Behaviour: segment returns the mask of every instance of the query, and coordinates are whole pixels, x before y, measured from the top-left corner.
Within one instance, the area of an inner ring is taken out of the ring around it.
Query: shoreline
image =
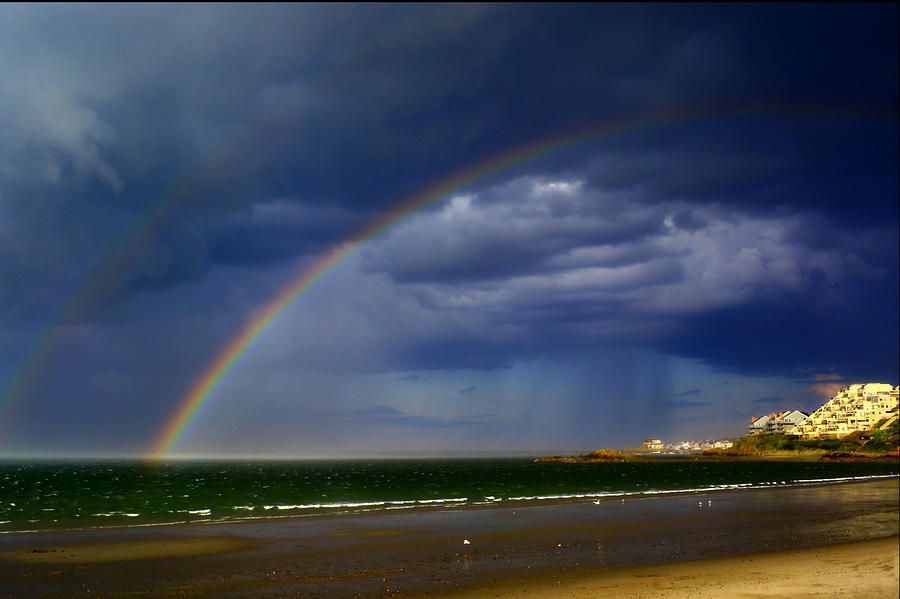
[[[600,450],[585,454],[569,456],[545,456],[536,458],[534,462],[551,463],[664,462],[669,463],[688,462],[803,462],[841,462],[858,463],[862,462],[891,463],[900,462],[900,455],[897,451],[859,452],[819,450],[769,450],[758,453],[735,453],[727,450],[706,450],[702,452],[682,453],[663,453],[617,450]]]
[[[100,596],[209,597],[282,596],[361,597],[442,595],[527,579],[537,585],[541,576],[588,576],[631,568],[673,566],[698,560],[798,550],[897,536],[899,480],[894,477],[877,481],[644,497],[596,504],[590,501],[537,505],[367,513],[348,516],[323,516],[151,528],[11,535],[0,538],[0,597],[82,597],[87,587]]]
[[[45,535],[84,534],[147,529],[163,529],[187,526],[212,526],[271,523],[295,520],[362,517],[384,515],[394,513],[422,513],[452,509],[468,510],[521,509],[540,506],[561,506],[589,501],[600,502],[630,501],[645,499],[776,489],[787,489],[863,483],[887,480],[900,480],[900,474],[880,474],[855,477],[845,477],[799,481],[781,484],[762,484],[755,486],[740,484],[730,484],[686,489],[583,493],[559,495],[518,497],[489,502],[471,502],[450,498],[443,502],[431,500],[403,507],[387,505],[357,509],[337,507],[329,511],[311,511],[307,513],[273,514],[215,519],[177,520],[153,522],[149,521],[91,526],[61,526],[56,528],[0,530],[0,539],[22,535],[40,536]]]

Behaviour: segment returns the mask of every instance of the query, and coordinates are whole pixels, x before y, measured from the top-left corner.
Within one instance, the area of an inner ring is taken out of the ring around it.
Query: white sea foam
[[[275,504],[262,506],[266,511],[275,509],[284,511],[289,510],[337,509],[353,509],[382,507],[386,509],[399,509],[421,505],[442,505],[455,504],[467,502],[468,498],[455,497],[455,498],[421,499],[370,501],[348,502],[332,502],[301,504]],[[235,509],[251,510],[253,506],[235,506]]]
[[[524,501],[547,500],[572,499],[609,497],[616,497],[629,494],[625,492],[595,492],[593,493],[559,494],[551,495],[516,496],[507,498],[511,501]]]
[[[896,478],[898,475],[876,475],[814,479],[799,479],[790,483],[786,481],[766,481],[758,483],[734,483],[673,489],[649,489],[637,491],[624,491],[541,495],[529,495],[508,497],[508,501],[547,501],[572,499],[640,496],[655,495],[688,494],[719,491],[736,490],[786,485],[797,485],[831,483],[889,478]]]
[[[858,480],[868,480],[886,478],[895,478],[898,476],[893,474],[886,475],[877,475],[855,476],[835,478],[815,479],[799,479],[794,483],[811,483],[834,482],[842,482]]]

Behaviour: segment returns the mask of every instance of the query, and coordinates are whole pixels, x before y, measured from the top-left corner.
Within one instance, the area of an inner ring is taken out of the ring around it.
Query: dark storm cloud
[[[212,230],[209,243],[212,260],[224,264],[252,265],[283,261],[299,255],[313,255],[322,251],[337,239],[362,225],[365,216],[333,206],[316,206],[290,200],[276,200],[252,206],[249,215],[241,213],[230,216]]]
[[[843,372],[852,372],[864,380],[892,380],[896,377],[898,357],[896,338],[898,327],[896,304],[898,279],[895,271],[877,279],[851,279],[839,284],[829,284],[821,274],[812,273],[810,282],[802,292],[786,294],[776,302],[752,302],[684,317],[678,335],[661,342],[660,347],[679,355],[701,358],[712,364],[744,373],[780,373],[805,379],[804,372],[811,368],[832,367]],[[842,351],[833,351],[834,346],[843,347]]]
[[[780,210],[766,216],[747,208],[692,206],[688,203],[626,199],[573,182],[525,178],[478,194],[455,197],[439,210],[411,219],[366,250],[364,262],[371,271],[383,271],[407,286],[421,304],[432,310],[488,316],[475,343],[481,351],[526,353],[619,343],[644,343],[680,356],[701,358],[714,365],[748,372],[798,375],[801,369],[817,366],[858,371],[868,363],[868,375],[879,379],[891,376],[894,353],[882,349],[896,328],[889,304],[896,299],[895,228],[859,224],[839,226],[820,213]],[[862,326],[875,343],[853,356],[836,354],[826,339],[833,334],[849,343]],[[443,352],[429,345],[428,362],[459,351],[469,365],[506,363],[502,360],[476,361],[461,349],[467,343],[443,337]],[[496,243],[506,246],[502,255],[521,255],[523,264],[493,263]],[[464,258],[455,268],[468,268],[463,284],[459,270],[449,272],[445,266],[458,254]],[[546,237],[557,239],[554,244],[540,245]],[[873,313],[888,321],[872,320]]]
[[[581,182],[551,181],[524,179],[485,192],[483,196],[456,196],[439,211],[420,216],[413,223],[402,224],[390,233],[388,243],[375,245],[366,251],[368,268],[374,271],[385,271],[400,282],[440,281],[459,282],[558,271],[562,261],[569,267],[577,265],[580,258],[576,251],[584,247],[604,248],[605,256],[590,256],[583,263],[616,265],[648,259],[648,246],[640,242],[663,228],[664,210],[613,197],[600,197],[582,192]]]
[[[102,7],[9,8],[5,67],[8,90],[0,107],[4,128],[4,199],[19,205],[23,224],[47,196],[75,198],[41,211],[42,220],[69,212],[100,234],[96,249],[75,250],[76,267],[54,268],[61,255],[80,245],[63,220],[51,223],[63,252],[30,233],[14,241],[59,280],[77,276],[149,209],[162,197],[175,195],[179,210],[160,226],[147,252],[156,258],[135,261],[136,289],[159,289],[202,277],[215,264],[277,262],[315,251],[355,230],[352,218],[342,227],[310,217],[303,223],[253,221],[251,206],[284,196],[331,211],[338,205],[368,216],[431,181],[500,150],[570,127],[657,107],[784,96],[794,100],[896,105],[896,51],[883,21],[893,8],[852,9],[606,6],[554,8],[539,5],[512,7],[246,7],[184,6],[169,10],[147,6],[114,13]],[[631,179],[666,197],[734,196],[734,186],[770,187],[776,178],[838,162],[834,152],[806,159],[790,138],[774,141],[751,123],[738,130],[726,127],[651,142],[669,156],[654,158],[648,140],[632,140],[647,166]],[[861,148],[885,149],[862,156],[896,185],[896,145],[877,131],[862,135],[850,129],[806,142],[810,148],[840,147],[849,139]],[[491,236],[482,236],[499,268],[531,268],[547,251],[538,246],[523,255]],[[853,163],[820,190],[862,188]],[[9,281],[36,287],[7,249]],[[444,267],[448,275],[472,273],[463,247],[454,262]],[[839,208],[836,193],[808,193],[809,200]],[[877,189],[863,190],[865,206],[884,206]],[[778,35],[800,22],[816,24],[802,35]],[[396,264],[396,276],[415,276],[415,265]],[[185,229],[178,221],[195,213],[202,224]],[[823,32],[834,32],[838,45],[822,43]],[[820,73],[823,51],[835,61]],[[44,301],[58,290],[49,288],[34,301]],[[551,233],[541,243],[559,245]],[[767,205],[785,200],[765,195]]]
[[[757,210],[777,208],[808,209],[872,224],[880,220],[897,218],[897,205],[884,199],[897,193],[898,130],[887,109],[871,117],[848,108],[842,117],[838,106],[831,115],[827,99],[821,107],[812,102],[793,110],[809,114],[789,117],[770,114],[779,110],[777,105],[754,114],[730,118],[715,117],[715,112],[688,125],[679,125],[635,135],[631,144],[588,164],[586,170],[588,183],[605,189],[638,190],[654,197],[706,203],[721,202]],[[850,211],[845,200],[850,194],[860,202]]]
[[[436,181],[527,143],[610,123],[634,122],[636,126],[485,177],[389,229],[366,245],[346,267],[354,279],[321,290],[277,328],[271,364],[350,371],[502,369],[521,359],[636,345],[746,374],[788,374],[803,378],[830,367],[849,377],[897,379],[898,229],[898,10],[896,5],[599,5],[159,5],[13,5],[0,9],[0,340],[10,340],[0,374],[8,376],[72,298],[87,293],[89,309],[71,311],[65,326],[80,330],[58,355],[80,357],[70,376],[99,382],[92,411],[109,396],[149,406],[174,396],[240,326],[316,257],[394,205]],[[402,426],[440,427],[422,416],[381,411],[368,416]],[[66,395],[64,383],[47,374],[46,395]],[[675,115],[660,126],[640,126],[658,113]],[[91,379],[92,369],[124,378]]]

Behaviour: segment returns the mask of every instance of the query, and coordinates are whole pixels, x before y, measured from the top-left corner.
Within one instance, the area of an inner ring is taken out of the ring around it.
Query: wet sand
[[[754,597],[781,596],[789,586],[794,597],[842,596],[844,582],[872,597],[896,597],[895,588],[900,487],[897,478],[873,482],[794,488],[780,488],[644,498],[636,500],[503,507],[385,512],[355,515],[73,532],[0,535],[0,597],[431,597],[444,595],[462,597],[692,597]]]
[[[92,542],[34,548],[24,547],[0,553],[0,559],[29,563],[80,564],[100,562],[165,559],[224,553],[248,549],[253,545],[252,541],[245,539],[220,537],[180,539],[179,538],[121,542]]]

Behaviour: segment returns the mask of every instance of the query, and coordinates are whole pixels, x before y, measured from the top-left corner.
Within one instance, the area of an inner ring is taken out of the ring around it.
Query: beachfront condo
[[[786,434],[795,435],[805,439],[840,438],[852,432],[870,430],[882,420],[896,416],[900,399],[900,388],[881,383],[870,383],[849,385],[841,388],[839,393]]]

